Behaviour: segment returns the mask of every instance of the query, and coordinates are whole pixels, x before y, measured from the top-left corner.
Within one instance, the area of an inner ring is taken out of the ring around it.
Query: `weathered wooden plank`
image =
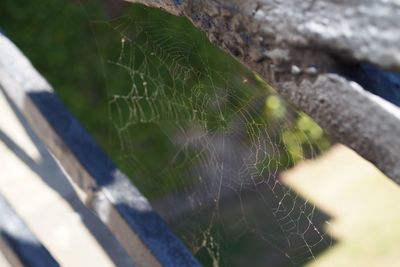
[[[218,46],[241,53],[240,58],[249,57],[261,61],[280,55],[272,55],[274,49],[279,48],[286,53],[286,59],[293,61],[297,56],[301,56],[302,61],[315,63],[316,58],[312,58],[319,51],[309,54],[301,54],[301,51],[293,51],[294,48],[320,50],[348,59],[373,63],[387,69],[400,70],[400,21],[398,17],[400,13],[400,3],[396,0],[359,0],[345,1],[327,0],[321,1],[313,0],[193,0],[126,0],[132,2],[138,2],[150,6],[162,8],[176,15],[182,15],[187,17],[208,33]]]
[[[199,266],[197,262],[189,251],[177,237],[171,232],[163,221],[152,209],[146,198],[131,184],[127,178],[114,164],[73,117],[54,93],[51,87],[22,54],[5,36],[0,35],[0,84],[4,91],[20,110],[30,123],[37,135],[41,138],[69,175],[88,196],[85,201],[110,229],[138,266]]]
[[[3,254],[11,266],[22,267],[53,267],[60,266],[47,250],[14,211],[1,194],[0,195],[0,250]]]
[[[155,7],[162,8],[176,15],[186,16],[196,26],[204,31],[212,42],[229,53],[261,76],[287,100],[315,119],[333,138],[355,150],[360,155],[371,162],[396,182],[400,184],[400,138],[400,113],[399,108],[374,96],[363,89],[391,90],[396,98],[393,102],[398,104],[400,93],[400,74],[395,72],[400,70],[400,21],[398,17],[400,13],[400,6],[397,1],[362,0],[346,1],[258,0],[127,0]],[[351,65],[363,65],[365,61],[375,65],[377,69],[364,73],[361,68],[347,66]],[[380,74],[386,70],[395,71],[383,79]]]
[[[90,266],[97,265],[102,266],[135,267],[132,260],[109,230],[92,211],[85,207],[74,190],[76,189],[47,149],[43,142],[38,138],[27,121],[10,99],[7,98],[1,89],[0,96],[0,153],[1,157],[0,166],[0,189],[13,207],[33,230],[35,234],[48,249],[62,266]],[[63,245],[58,242],[67,239],[52,235],[61,225],[65,226],[71,240]],[[27,212],[25,206],[29,210],[35,210],[35,213]],[[22,190],[26,197],[21,197],[20,191]],[[79,214],[80,221],[73,220]],[[67,225],[63,225],[67,221]]]

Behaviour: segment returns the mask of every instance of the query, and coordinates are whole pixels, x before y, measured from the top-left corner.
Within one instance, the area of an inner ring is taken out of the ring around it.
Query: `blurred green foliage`
[[[84,124],[100,143],[107,144],[107,134],[103,133],[108,130],[107,121],[100,116],[107,113],[107,106],[102,104],[107,96],[100,58],[96,52],[96,45],[90,23],[91,17],[105,19],[107,16],[103,8],[95,1],[85,1],[84,5],[69,1],[56,0],[42,1],[13,1],[3,0],[0,4],[0,27],[9,38],[24,52],[38,70],[51,84],[70,109]],[[94,107],[98,116],[93,116]]]

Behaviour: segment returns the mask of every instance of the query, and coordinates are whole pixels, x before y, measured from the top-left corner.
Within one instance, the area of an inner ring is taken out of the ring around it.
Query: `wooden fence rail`
[[[47,250],[34,235],[20,218],[0,193],[0,250],[4,255],[7,260],[12,266],[21,267],[27,266],[32,267],[56,267],[60,266]]]

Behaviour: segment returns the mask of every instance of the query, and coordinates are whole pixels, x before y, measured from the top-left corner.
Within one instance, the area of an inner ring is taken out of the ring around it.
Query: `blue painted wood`
[[[151,210],[147,203],[144,204],[142,200],[143,196],[136,193],[125,183],[117,183],[121,179],[126,179],[116,166],[70,113],[56,95],[52,92],[40,91],[42,92],[34,91],[27,94],[49,124],[90,175],[95,179],[96,185],[100,188],[105,188],[116,183],[123,186],[116,191],[119,196],[113,196],[119,200],[114,206],[134,231],[147,246],[163,266],[197,266],[199,265],[193,256],[178,238],[170,231],[168,227],[159,216]],[[108,193],[114,194],[114,190]],[[126,194],[130,197],[125,198]]]
[[[12,266],[22,264],[22,266],[31,267],[53,267],[60,266],[25,224],[19,217],[2,195],[0,193],[0,236],[2,240],[2,244],[7,246],[7,250],[2,252],[5,253],[5,257],[9,260]],[[15,262],[15,258],[17,258],[18,263]],[[9,255],[10,252],[14,255]]]

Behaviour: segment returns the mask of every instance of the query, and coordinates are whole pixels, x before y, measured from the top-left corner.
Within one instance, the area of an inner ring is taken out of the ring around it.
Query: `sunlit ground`
[[[285,172],[282,176],[285,183],[290,185],[304,197],[312,201],[315,205],[333,218],[326,226],[328,231],[337,241],[333,247],[322,253],[314,262],[310,262],[308,266],[318,267],[327,266],[400,266],[400,255],[399,251],[400,237],[400,187],[386,177],[371,164],[363,159],[354,152],[342,145],[336,145],[324,155],[318,159],[300,164],[292,170]]]

